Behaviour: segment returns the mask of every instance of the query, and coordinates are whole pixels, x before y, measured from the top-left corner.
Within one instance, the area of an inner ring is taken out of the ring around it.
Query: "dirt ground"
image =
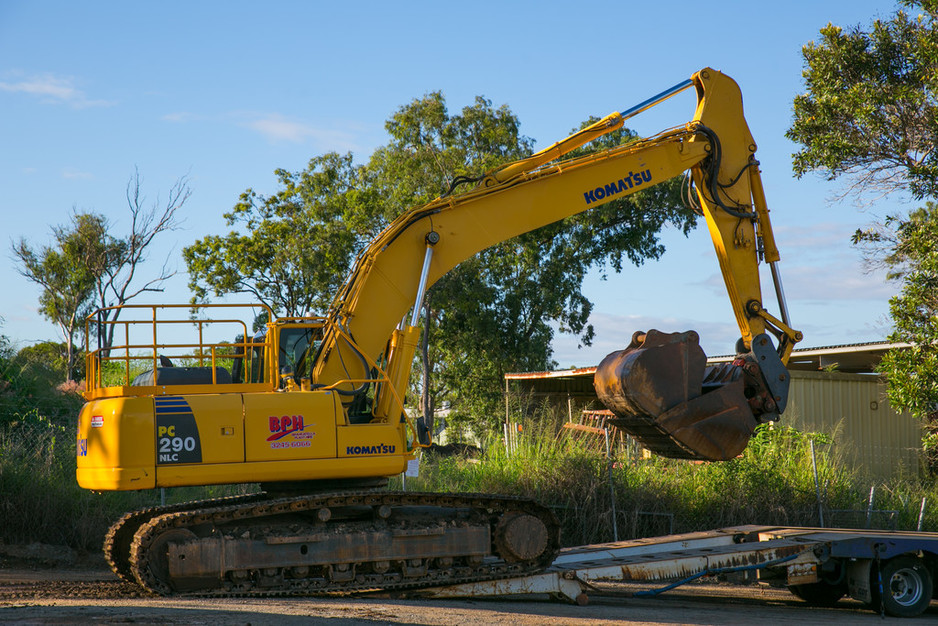
[[[584,607],[549,601],[546,597],[516,599],[434,600],[380,596],[294,598],[168,599],[149,596],[132,585],[120,582],[107,568],[102,557],[59,557],[29,555],[0,556],[0,622],[22,624],[245,624],[256,626],[325,623],[341,626],[377,624],[446,624],[450,626],[493,624],[531,625],[540,624],[649,624],[659,626],[671,624],[873,624],[885,621],[853,600],[844,600],[832,609],[810,608],[783,589],[712,582],[691,584],[650,599],[629,597],[638,587],[621,584],[605,584],[589,594],[590,602]],[[938,620],[938,601],[934,601],[921,620]]]

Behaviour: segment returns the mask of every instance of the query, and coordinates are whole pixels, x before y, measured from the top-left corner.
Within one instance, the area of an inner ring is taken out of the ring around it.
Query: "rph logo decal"
[[[302,415],[281,416],[269,416],[269,429],[270,435],[267,439],[271,448],[284,448],[311,447],[311,439],[315,436],[314,432],[305,431],[314,424],[306,425]],[[282,440],[289,436],[289,440]]]

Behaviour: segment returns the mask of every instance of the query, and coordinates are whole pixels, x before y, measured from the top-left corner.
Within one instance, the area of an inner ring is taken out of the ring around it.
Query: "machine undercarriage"
[[[540,571],[551,563],[559,548],[559,524],[547,507],[523,498],[474,494],[442,494],[375,491],[354,491],[276,498],[262,494],[162,507],[129,513],[110,528],[105,545],[106,557],[117,575],[159,595],[192,593],[202,595],[309,595],[383,589],[401,589],[520,576]]]

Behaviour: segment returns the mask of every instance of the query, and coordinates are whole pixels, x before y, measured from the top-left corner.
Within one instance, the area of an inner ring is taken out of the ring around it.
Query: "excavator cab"
[[[266,380],[266,350],[269,346],[268,337],[276,334],[277,358],[277,367],[282,383],[291,378],[297,386],[301,385],[304,378],[308,380],[309,361],[321,345],[323,324],[318,319],[308,318],[288,318],[284,320],[279,320],[270,328],[263,328],[246,340],[240,335],[235,338],[233,345],[239,348],[232,357],[232,380],[237,383],[260,383]]]
[[[264,381],[264,354],[266,330],[259,330],[252,337],[246,338],[242,335],[236,336],[234,340],[235,351],[232,357],[232,366],[231,375],[234,383],[258,383]]]

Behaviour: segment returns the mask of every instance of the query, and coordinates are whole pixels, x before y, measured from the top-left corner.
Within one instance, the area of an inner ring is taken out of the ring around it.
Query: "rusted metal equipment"
[[[673,581],[666,585],[635,592],[631,595],[656,595],[707,575],[756,571],[761,582],[787,587],[796,596],[813,605],[830,606],[846,595],[866,603],[873,611],[911,618],[927,609],[934,593],[935,560],[938,556],[938,533],[928,532],[827,529],[747,525],[707,531],[577,547],[564,549],[545,572],[531,576],[423,589],[416,593],[423,597],[442,598],[500,596],[543,594],[583,605],[588,603],[587,593],[593,581],[653,582]]]
[[[629,433],[655,454],[667,457],[716,461],[734,458],[744,450],[755,428],[759,423],[777,418],[787,396],[787,372],[764,334],[753,339],[753,352],[739,355],[731,364],[708,366],[696,332],[663,333],[653,329],[646,332],[636,332],[626,349],[609,354],[599,365],[594,376],[594,386],[599,398],[617,417],[608,422]],[[775,390],[765,379],[768,372],[776,378]]]
[[[302,595],[425,586],[445,580],[466,581],[518,576],[541,571],[551,563],[559,547],[559,524],[550,510],[527,499],[507,496],[403,493],[376,491],[338,492],[273,499],[260,495],[214,501],[213,506],[171,506],[148,510],[147,515],[128,514],[110,530],[106,544],[106,555],[120,578],[135,581],[154,594],[188,593],[219,595]]]

